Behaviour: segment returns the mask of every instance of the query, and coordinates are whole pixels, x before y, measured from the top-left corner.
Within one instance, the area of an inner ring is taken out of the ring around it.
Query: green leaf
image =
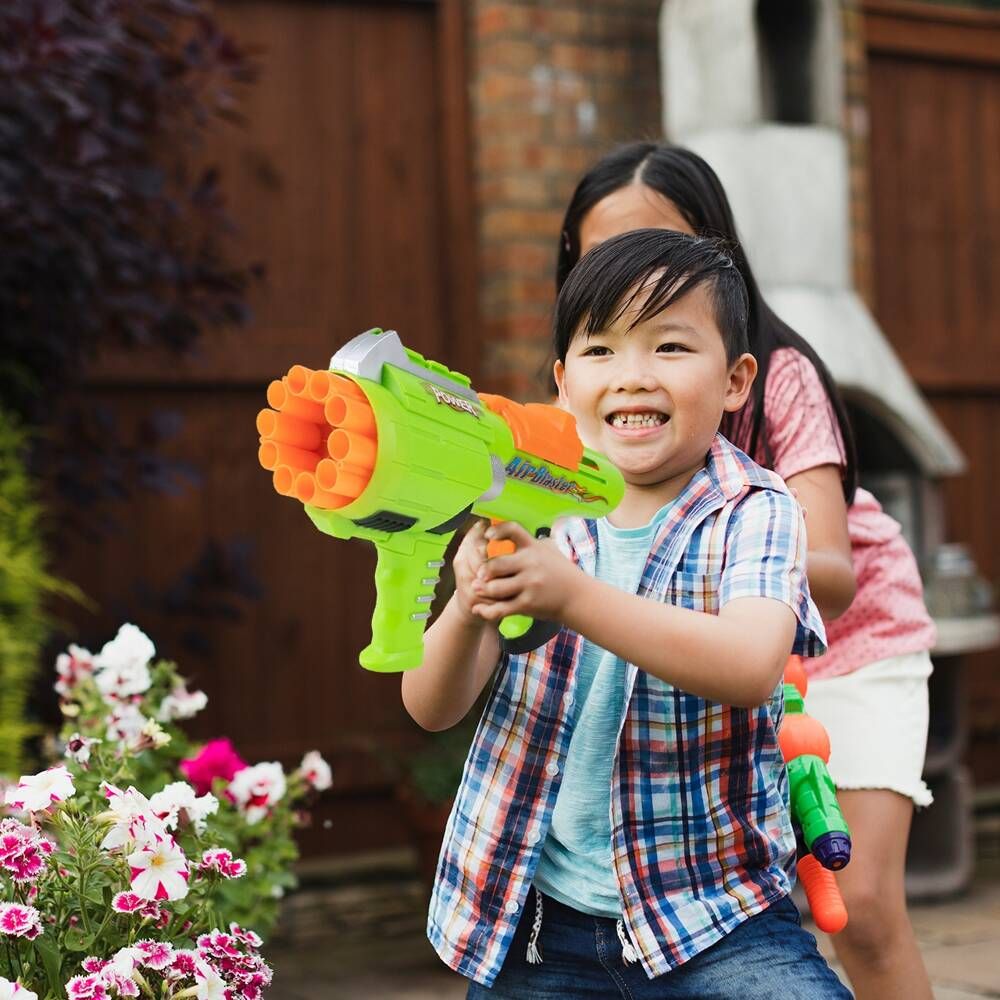
[[[84,952],[89,951],[93,942],[94,935],[77,926],[68,929],[65,934],[63,939],[65,947],[69,950],[73,951]]]
[[[62,983],[61,956],[55,941],[42,935],[33,942],[34,948],[40,957],[50,984],[58,988]]]

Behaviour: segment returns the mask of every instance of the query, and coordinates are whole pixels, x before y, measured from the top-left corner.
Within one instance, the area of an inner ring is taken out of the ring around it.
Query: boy
[[[727,252],[713,241],[657,230],[640,230],[604,242],[581,260],[566,281],[555,310],[555,373],[561,404],[574,414],[584,443],[606,454],[623,473],[627,488],[621,505],[604,521],[569,520],[555,532],[557,545],[535,540],[516,524],[472,528],[455,557],[456,592],[426,637],[424,664],[402,678],[403,702],[425,729],[444,729],[463,718],[500,663],[446,831],[429,920],[429,937],[445,962],[471,979],[469,998],[738,996],[849,997],[823,961],[788,897],[795,844],[787,812],[786,776],[775,733],[782,712],[780,678],[790,651],[814,656],[824,649],[823,628],[804,581],[805,533],[799,509],[779,478],[759,467],[717,434],[723,413],[743,407],[757,366],[746,350],[747,291]],[[518,656],[503,652],[495,624],[514,612],[560,622],[564,629],[542,649]],[[486,539],[510,539],[516,553],[486,560]],[[534,920],[521,917],[531,897]]]

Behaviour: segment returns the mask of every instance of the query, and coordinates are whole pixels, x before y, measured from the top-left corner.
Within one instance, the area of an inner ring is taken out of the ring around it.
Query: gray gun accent
[[[383,332],[373,329],[358,335],[337,351],[330,361],[330,370],[339,371],[381,383],[382,366],[387,363],[444,389],[453,394],[470,400],[481,406],[478,396],[470,387],[417,364],[410,359],[396,331],[388,330]]]
[[[492,480],[490,487],[479,497],[477,502],[487,502],[492,500],[499,496],[503,490],[506,482],[506,475],[504,463],[498,456],[491,454],[490,458],[491,462]]]

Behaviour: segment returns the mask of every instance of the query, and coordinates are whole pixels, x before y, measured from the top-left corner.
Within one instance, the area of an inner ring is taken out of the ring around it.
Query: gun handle
[[[812,915],[818,928],[829,934],[839,933],[848,923],[848,915],[833,872],[823,867],[812,854],[807,854],[799,859],[797,869],[799,878],[803,885]]]
[[[391,536],[386,541],[377,543],[376,604],[372,619],[372,643],[360,653],[361,666],[377,672],[399,672],[418,667],[423,660],[423,636],[450,535],[413,534],[402,532]]]
[[[559,632],[560,626],[555,623],[535,620],[525,615],[512,615],[503,619],[499,626],[504,651],[513,654],[529,652],[544,645]],[[517,550],[514,541],[505,539],[492,541],[487,544],[487,558],[513,554]],[[501,519],[491,518],[491,524],[495,525],[501,523]]]

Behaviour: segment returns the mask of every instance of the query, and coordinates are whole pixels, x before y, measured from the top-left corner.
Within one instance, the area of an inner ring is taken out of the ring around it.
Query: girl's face
[[[579,237],[581,256],[600,243],[612,237],[643,228],[663,229],[695,235],[694,231],[674,202],[642,183],[635,182],[617,190],[596,203],[587,213],[581,222]]]

